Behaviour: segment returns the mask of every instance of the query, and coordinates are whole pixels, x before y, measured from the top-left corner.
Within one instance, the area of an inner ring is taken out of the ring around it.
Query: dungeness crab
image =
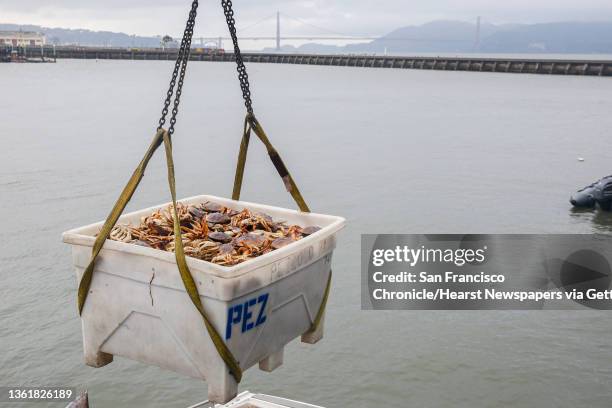
[[[180,222],[182,239],[186,256],[226,266],[232,266],[281,248],[316,232],[321,228],[314,226],[304,227],[289,225],[282,221],[275,221],[267,214],[251,212],[247,209],[237,211],[213,202],[206,202],[199,205],[191,205],[177,204],[177,211]],[[174,219],[172,207],[154,211],[151,215],[142,218],[141,223],[137,226],[121,224],[114,227],[110,235],[111,240],[134,244],[171,252],[175,250],[173,226]]]

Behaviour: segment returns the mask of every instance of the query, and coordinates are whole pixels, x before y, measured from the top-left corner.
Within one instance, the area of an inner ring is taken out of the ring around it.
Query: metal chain
[[[221,1],[234,48],[234,53],[237,66],[238,75],[243,96],[244,101],[247,111],[251,115],[253,115],[253,111],[250,87],[248,76],[241,53],[238,42],[236,29],[235,26],[234,12],[232,8],[232,0],[223,0]]]
[[[174,133],[174,128],[176,121],[187,66],[190,56],[193,33],[197,14],[198,0],[193,0],[192,5],[186,25],[172,76],[159,123],[158,130],[164,126],[171,102],[176,88],[176,94],[174,101],[168,134],[171,135]],[[177,84],[178,77],[178,86]]]

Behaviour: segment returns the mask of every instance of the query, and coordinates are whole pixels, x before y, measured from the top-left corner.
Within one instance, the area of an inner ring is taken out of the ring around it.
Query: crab
[[[296,225],[292,225],[294,226],[290,226],[285,232],[284,235],[291,238],[293,241],[298,240],[302,238],[302,231],[303,231],[301,227]]]
[[[177,202],[176,211],[179,221],[184,251],[187,256],[225,266],[233,266],[286,246],[318,231],[319,227],[303,227],[295,225],[289,225],[284,221],[276,221],[269,215],[244,209],[240,211],[212,202],[206,202],[200,205],[187,205]],[[133,244],[171,252],[176,250],[174,230],[174,208],[170,206],[155,211],[151,214],[142,218],[139,226],[125,225],[118,225],[111,230],[110,240]]]
[[[117,225],[110,231],[110,239],[121,242],[132,242],[133,238],[131,231],[131,225]]]
[[[188,227],[181,227],[181,231],[184,235],[183,236],[189,240],[204,239],[208,237],[209,232],[209,228],[207,222],[203,219],[197,219]]]
[[[143,217],[141,224],[145,225],[148,234],[153,235],[158,235],[165,236],[169,235],[173,233],[173,226],[172,222],[168,223],[168,220],[165,214],[161,210],[157,210],[152,214],[146,217]]]
[[[247,209],[245,209],[240,212],[232,217],[231,218],[231,225],[235,227],[239,227],[242,228],[244,223],[245,226],[249,223],[252,216],[251,212]]]
[[[185,247],[185,252],[187,256],[191,256],[199,259],[209,261],[213,258],[219,253],[219,249],[220,245],[211,241],[203,240],[195,240],[187,243]]]

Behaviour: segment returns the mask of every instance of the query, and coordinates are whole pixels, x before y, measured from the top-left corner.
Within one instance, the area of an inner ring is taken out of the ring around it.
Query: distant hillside
[[[380,52],[386,49],[395,53],[416,52],[472,52],[476,46],[476,25],[465,22],[443,21],[437,21],[418,26],[410,26],[398,29],[393,31],[382,38],[365,45],[350,45],[345,48],[349,51],[374,52]],[[495,33],[500,27],[489,24],[481,24],[481,38]]]
[[[50,28],[32,25],[0,24],[0,30],[19,31],[33,31],[40,32],[45,34],[49,43],[61,45],[105,46],[130,47],[160,47],[161,37],[155,37],[133,36],[123,33],[77,29]]]
[[[531,52],[546,53],[569,53],[586,54],[595,53],[612,54],[612,23],[604,22],[579,23],[567,22],[565,23],[554,23],[516,26],[511,30],[498,31],[487,37],[481,44],[481,52],[492,52],[527,53]]]
[[[368,43],[353,44],[341,47],[317,44],[306,44],[296,48],[291,46],[283,47],[283,51],[295,51],[309,53],[382,53],[386,50],[390,53],[447,52],[473,52],[476,44],[476,25],[471,23],[454,21],[436,21],[418,26],[409,26],[397,29],[381,38]],[[481,37],[490,35],[502,28],[489,24],[481,24]]]
[[[435,21],[418,26],[409,26],[397,29],[381,38],[371,42],[344,46],[337,46],[312,43],[298,47],[284,46],[282,51],[287,52],[314,53],[382,53],[387,52],[393,54],[428,53],[467,53],[471,52],[492,53],[541,53],[612,54],[612,22],[595,22],[585,23],[569,22],[523,25],[496,25],[485,23],[481,25],[480,42],[476,42],[476,27],[474,23],[451,21]],[[0,30],[18,30],[43,32],[50,43],[69,45],[132,47],[159,47],[161,37],[132,36],[124,33],[75,29],[49,28],[31,25],[0,24]],[[264,51],[276,51],[269,48]]]
[[[386,51],[391,54],[422,53],[467,53],[471,52],[494,53],[571,53],[588,54],[595,53],[612,54],[612,22],[575,23],[571,22],[525,25],[502,25],[482,24],[479,44],[476,40],[476,25],[472,23],[451,21],[437,21],[418,26],[409,26],[395,30],[383,37],[368,43],[354,44],[341,47],[318,44],[306,44],[297,48],[290,46],[283,47],[284,52],[323,53],[382,53]]]

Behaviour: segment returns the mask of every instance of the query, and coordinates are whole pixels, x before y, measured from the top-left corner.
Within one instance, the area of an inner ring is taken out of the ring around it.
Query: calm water
[[[612,396],[612,315],[608,312],[366,312],[360,310],[359,244],[361,233],[565,233],[612,232],[612,218],[595,212],[572,212],[567,201],[570,192],[612,172],[609,147],[612,134],[612,80],[601,78],[265,65],[250,65],[257,115],[282,153],[313,210],[345,216],[350,224],[341,235],[335,259],[335,282],[328,310],[325,341],[313,348],[294,341],[286,351],[284,367],[271,374],[249,369],[241,388],[303,400],[329,407],[371,407],[381,400],[391,407],[551,407],[574,406],[609,407]],[[0,211],[2,215],[0,233],[0,385],[72,385],[89,390],[93,407],[183,407],[206,398],[206,384],[119,358],[106,368],[94,369],[82,365],[80,325],[75,306],[75,284],[68,247],[61,243],[61,231],[103,219],[151,139],[172,65],[164,62],[61,61],[54,65],[0,65]],[[193,63],[190,68],[174,145],[179,196],[230,194],[244,111],[232,64]],[[244,199],[293,207],[263,149],[253,142],[245,182]],[[169,201],[161,153],[153,162],[130,210]]]

